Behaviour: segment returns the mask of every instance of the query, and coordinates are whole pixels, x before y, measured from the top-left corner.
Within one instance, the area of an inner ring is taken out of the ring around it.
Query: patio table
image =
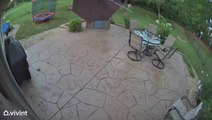
[[[140,39],[144,40],[140,42],[144,42],[142,43],[146,45],[145,51],[144,49],[143,53],[147,56],[151,56],[153,54],[148,50],[150,50],[150,46],[155,46],[160,45],[161,40],[156,36],[144,29],[133,29],[135,30],[131,30],[131,33],[136,35],[140,37],[142,38]]]

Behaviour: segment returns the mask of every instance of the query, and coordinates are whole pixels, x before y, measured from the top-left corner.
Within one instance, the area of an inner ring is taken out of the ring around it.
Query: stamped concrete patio
[[[151,63],[151,57],[144,57],[141,62],[134,62],[127,58],[127,52],[132,49],[128,45],[128,37],[129,33],[126,29],[113,25],[112,25],[110,30],[89,30],[85,29],[79,33],[71,33],[62,28],[58,28],[30,37],[26,41],[36,39],[40,42],[26,49],[30,66],[30,70],[32,77],[32,81],[25,81],[21,87],[25,96],[30,104],[42,119],[47,120],[51,119],[52,120],[161,120],[164,116],[171,104],[181,96],[186,95],[186,79],[184,62],[180,54],[176,53],[172,58],[166,61],[165,69],[161,70],[154,67]]]

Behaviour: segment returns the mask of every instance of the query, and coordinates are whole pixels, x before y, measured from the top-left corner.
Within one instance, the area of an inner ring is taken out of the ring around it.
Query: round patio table
[[[152,56],[152,52],[150,52],[151,46],[155,46],[160,45],[161,41],[159,38],[150,32],[144,29],[137,29],[135,30],[131,30],[132,33],[140,37],[141,37],[143,44],[147,45],[146,46],[145,50],[142,52],[147,56]]]

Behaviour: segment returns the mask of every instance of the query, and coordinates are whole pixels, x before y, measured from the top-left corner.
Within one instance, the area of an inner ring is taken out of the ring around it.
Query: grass
[[[199,79],[201,80],[205,80],[207,79],[212,80],[212,75],[210,71],[212,71],[212,53],[205,47],[200,44],[198,44],[200,43],[193,38],[194,37],[188,36],[189,42],[190,40],[190,44],[193,48],[193,51],[191,52],[194,52],[198,55],[196,57],[197,57],[201,60],[199,61],[192,60],[193,63],[191,64],[196,64],[197,62],[199,63],[201,67],[197,67],[197,65],[194,66],[197,74],[198,74]],[[190,52],[192,51],[188,51]],[[188,52],[187,54],[189,54]],[[195,59],[197,58],[195,58],[193,58]]]
[[[8,10],[4,16],[6,16],[6,20],[10,20],[11,22],[15,22],[17,19],[26,15],[30,14],[32,6],[31,7],[31,2],[26,2],[22,4],[20,4],[9,10]]]
[[[17,33],[16,38],[17,39],[19,40],[24,38],[28,36],[31,36],[44,31],[58,27],[62,24],[68,22],[72,19],[74,18],[78,18],[78,16],[71,11],[69,11],[67,10],[68,6],[72,3],[70,0],[64,0],[62,1],[58,1],[58,4],[56,14],[53,20],[43,24],[36,24],[32,22],[31,13],[31,2],[28,2],[21,5],[12,9],[5,14],[6,18],[7,17],[5,21],[10,20],[12,24],[19,24],[20,26],[20,28]]]
[[[140,26],[144,28],[145,27],[151,22],[152,23],[156,20],[157,16],[157,15],[153,13],[143,9],[141,9],[137,7],[132,7],[131,9],[132,13],[130,12],[129,14],[132,19],[135,19],[139,21]],[[120,25],[124,26],[123,13],[124,15],[126,11],[122,9],[119,9],[112,17],[115,23]]]
[[[186,41],[186,42],[181,40],[177,40],[174,45],[174,47],[180,48],[179,49],[178,51],[182,53],[182,54],[187,57],[184,57],[184,59],[185,63],[189,63],[186,65],[188,65],[188,69],[191,74],[191,75],[195,75],[194,74],[192,70],[192,67],[194,67],[196,73],[196,69],[202,70],[203,68],[204,67],[200,65],[196,65],[193,63],[201,63],[201,61],[197,54],[196,53],[193,47],[190,43]],[[197,74],[198,76],[200,75],[198,74]]]

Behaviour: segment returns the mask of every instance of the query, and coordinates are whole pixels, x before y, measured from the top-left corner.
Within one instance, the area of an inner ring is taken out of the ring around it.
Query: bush
[[[129,13],[125,13],[123,17],[124,19],[125,26],[128,30],[130,27],[130,16],[127,14]]]
[[[81,29],[82,23],[80,19],[73,19],[69,24],[69,31],[72,32],[77,32],[81,31]]]
[[[172,27],[171,23],[166,22],[166,20],[165,19],[161,17],[159,20],[156,20],[156,24],[158,25],[158,34],[161,39],[161,43],[163,44],[170,33],[172,29]]]
[[[113,18],[112,19],[112,16],[110,20],[111,24],[115,24],[115,22]]]

